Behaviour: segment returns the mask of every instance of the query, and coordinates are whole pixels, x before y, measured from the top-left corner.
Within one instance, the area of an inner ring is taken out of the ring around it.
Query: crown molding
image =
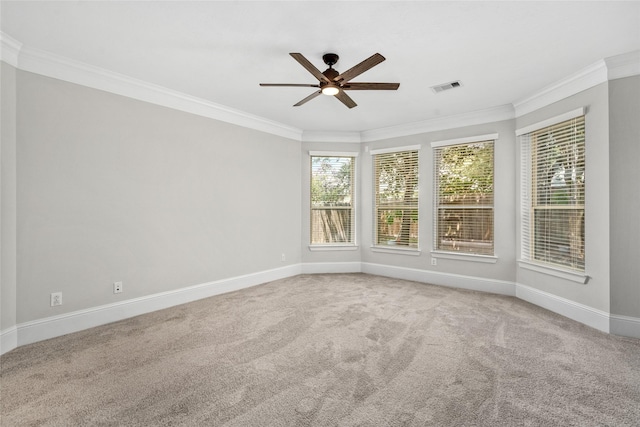
[[[22,70],[97,89],[209,118],[302,142],[326,142],[357,143],[368,142],[512,119],[524,115],[607,81],[640,74],[640,50],[603,59],[566,78],[560,80],[523,99],[510,104],[470,112],[359,132],[344,132],[306,131],[203,99],[47,52],[25,46],[7,34],[0,31],[0,60]]]
[[[572,75],[558,81],[523,99],[513,103],[516,117],[524,115],[583,91],[610,80],[633,76],[640,74],[640,50],[602,59]]]
[[[604,60],[606,64],[608,73],[608,80],[613,80],[638,75],[640,75],[640,50],[636,50],[625,54],[607,58]]]
[[[508,104],[477,111],[437,118],[427,120],[383,128],[375,129],[361,132],[361,138],[362,142],[370,142],[379,140],[412,135],[449,129],[513,119],[514,117],[514,110],[512,105]]]
[[[22,44],[5,33],[0,30],[0,60],[18,69],[18,56],[22,47]]]
[[[346,131],[342,132],[338,131],[334,132],[322,131],[304,131],[302,135],[302,142],[323,142],[327,143],[331,142],[350,143],[361,143],[361,132],[354,131],[352,132]]]
[[[302,137],[302,130],[199,98],[87,64],[33,48],[23,47],[20,52],[19,59],[19,69],[124,96],[221,121],[299,141]]]
[[[516,117],[519,117],[544,107],[602,83],[607,82],[607,68],[604,60],[600,60],[570,76],[562,79],[521,100],[513,103]]]

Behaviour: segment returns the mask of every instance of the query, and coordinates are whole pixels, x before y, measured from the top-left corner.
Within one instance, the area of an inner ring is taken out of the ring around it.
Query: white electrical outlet
[[[286,257],[284,253],[282,253],[281,256],[281,261],[284,261],[282,262],[286,261]]]
[[[437,264],[437,259],[435,258],[431,258],[431,265],[436,266]]]
[[[114,294],[121,293],[123,292],[123,282],[119,281],[121,282],[114,282],[113,285],[113,290]]]
[[[52,307],[62,305],[62,292],[55,292],[50,294],[50,304]]]

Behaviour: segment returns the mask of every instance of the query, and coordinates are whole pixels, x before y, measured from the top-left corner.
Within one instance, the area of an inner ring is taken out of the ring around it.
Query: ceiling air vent
[[[435,93],[439,93],[443,91],[448,90],[462,86],[461,82],[459,81],[455,81],[451,82],[438,85],[431,87],[431,88]]]

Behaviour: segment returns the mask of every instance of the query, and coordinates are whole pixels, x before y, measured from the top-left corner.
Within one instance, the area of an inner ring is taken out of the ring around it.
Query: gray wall
[[[362,261],[377,264],[390,265],[435,272],[514,282],[515,278],[514,262],[515,240],[514,210],[515,205],[514,122],[510,120],[422,134],[371,142],[364,144],[361,162],[361,195]],[[483,135],[498,132],[499,137],[495,144],[495,173],[494,230],[495,254],[498,259],[495,265],[464,260],[438,259],[436,267],[431,265],[431,253],[433,247],[433,152],[430,143],[436,141]],[[372,251],[373,209],[373,164],[370,150],[399,147],[421,145],[419,171],[420,198],[419,207],[420,247],[422,253],[418,256],[381,253]]]
[[[640,76],[605,83],[513,120],[485,124],[359,144],[337,143],[302,143],[112,94],[21,71],[3,63],[1,79],[2,146],[1,274],[0,299],[0,332],[27,321],[185,287],[300,263],[362,262],[523,284],[613,314],[640,318],[638,222],[629,220],[624,213],[639,207],[635,186],[638,176]],[[588,283],[583,285],[517,267],[519,214],[519,149],[513,130],[580,107],[587,107],[587,196],[586,248]],[[433,160],[430,142],[498,132],[495,155],[495,264],[443,259],[431,266],[433,206]],[[421,144],[420,179],[420,256],[412,256],[372,252],[372,150]],[[309,151],[357,151],[357,231],[359,248],[355,251],[309,252]],[[49,308],[49,293],[63,291],[64,306]],[[113,295],[113,281],[124,281],[125,293]]]
[[[640,210],[640,169],[637,164],[640,159],[640,76],[609,81],[609,122],[610,208],[610,227],[611,249],[610,253],[611,273],[611,314],[640,318],[640,222],[637,217]]]
[[[17,269],[16,258],[16,69],[0,61],[0,199],[0,333],[16,326],[16,273]]]
[[[17,131],[18,135],[18,270],[17,319],[19,323],[81,309],[300,263],[301,198],[300,175],[300,146],[298,142],[30,73],[18,71]],[[63,291],[63,306],[50,308],[49,293]],[[115,295],[111,288],[114,281],[124,281],[124,293]]]
[[[586,139],[585,144],[586,179],[585,196],[585,257],[586,273],[590,278],[587,284],[581,284],[549,275],[519,268],[517,270],[517,282],[537,289],[609,313],[609,134],[608,83],[603,83],[594,87],[530,113],[516,119],[516,129],[545,120],[581,107],[586,107],[585,124]],[[519,148],[516,160],[519,170]],[[520,211],[518,204],[516,212],[519,219]],[[519,181],[517,199],[519,201]],[[517,177],[521,176],[518,169]],[[520,248],[518,239],[518,254]]]

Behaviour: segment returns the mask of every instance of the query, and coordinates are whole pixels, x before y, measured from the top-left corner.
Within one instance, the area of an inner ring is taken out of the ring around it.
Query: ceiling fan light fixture
[[[340,91],[338,87],[334,85],[328,85],[322,88],[322,92],[324,95],[331,96],[337,95],[339,92]]]

